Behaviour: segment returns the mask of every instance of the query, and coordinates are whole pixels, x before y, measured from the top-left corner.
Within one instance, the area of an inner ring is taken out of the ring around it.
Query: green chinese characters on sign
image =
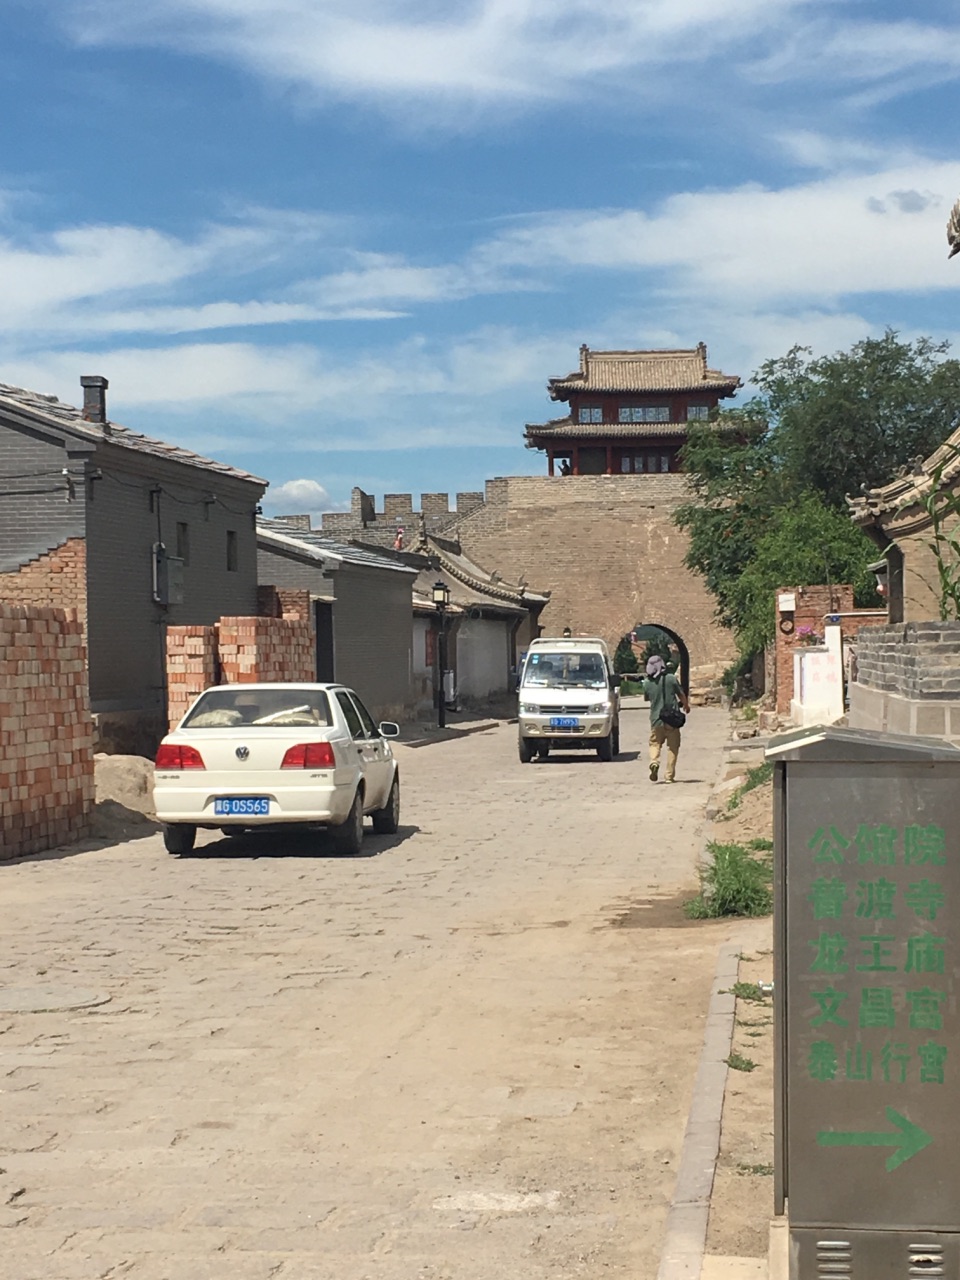
[[[941,827],[931,824],[926,826],[915,825],[906,827],[904,831],[904,860],[907,865],[929,864],[934,865],[944,865],[946,860],[945,855],[946,833]]]
[[[895,828],[885,825],[871,827],[866,824],[861,824],[856,832],[855,841],[858,850],[857,861],[861,863],[871,862],[882,865],[893,865],[896,860],[896,844],[899,833]]]

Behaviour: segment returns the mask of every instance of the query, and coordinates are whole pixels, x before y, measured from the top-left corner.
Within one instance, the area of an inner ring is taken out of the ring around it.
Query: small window
[[[228,571],[233,572],[238,571],[238,541],[236,531],[228,530],[226,534],[226,567]]]
[[[189,526],[186,522],[178,522],[176,526],[176,554],[179,559],[183,561],[184,566],[188,566],[190,561],[190,549]]]
[[[706,405],[689,405],[687,412],[687,421],[704,421],[709,419],[709,407]]]
[[[346,721],[349,731],[354,739],[361,739],[365,736],[363,726],[355,706],[347,693],[342,690],[337,692],[336,697]]]
[[[670,459],[669,455],[660,455],[660,471],[663,473],[668,473],[670,469]]]
[[[579,413],[579,419],[580,423],[600,423],[603,421],[602,408],[598,406],[581,406]]]

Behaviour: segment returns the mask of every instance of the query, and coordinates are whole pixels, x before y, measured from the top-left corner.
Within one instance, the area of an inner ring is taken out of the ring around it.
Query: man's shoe
[[[659,768],[659,763],[651,763],[649,766],[649,774],[651,782],[656,782],[658,778]]]
[[[671,776],[667,776],[669,777],[665,777],[664,781],[668,783],[673,783],[675,782],[675,778]]]

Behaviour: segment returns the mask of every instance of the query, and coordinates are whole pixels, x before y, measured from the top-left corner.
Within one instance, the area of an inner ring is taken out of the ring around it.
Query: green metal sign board
[[[960,962],[960,757],[945,759],[948,747],[924,760],[918,751],[893,760],[894,752],[865,748],[862,760],[848,741],[832,760],[825,747],[806,758],[801,748],[778,774],[778,960],[779,1112],[782,1188],[788,1200],[791,1228],[960,1231],[960,1105],[960,1026],[957,979]]]

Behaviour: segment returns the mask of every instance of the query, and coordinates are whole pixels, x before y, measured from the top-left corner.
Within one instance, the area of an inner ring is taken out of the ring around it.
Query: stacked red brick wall
[[[307,622],[312,622],[311,596],[309,590],[291,589],[279,587],[276,590],[281,610],[281,616],[288,619],[296,619]]]
[[[71,538],[53,550],[32,560],[18,570],[0,574],[0,600],[15,604],[76,611],[85,626],[87,598],[86,573],[86,541],[82,538]]]
[[[314,681],[316,677],[316,649],[313,629],[309,621],[297,617],[223,617],[217,626],[170,627],[167,633],[167,668],[169,720],[171,729],[180,721],[191,703],[205,688],[218,683],[238,683]]]
[[[167,675],[168,713],[171,727],[178,723],[194,699],[206,688],[217,683],[219,679],[216,628],[212,626],[179,626],[167,628]]]
[[[77,840],[85,834],[94,800],[93,722],[89,710],[86,659],[82,624],[75,612],[0,604],[0,859],[36,853]]]
[[[256,618],[221,618],[218,628],[218,644],[222,678],[225,683],[284,682],[311,681],[316,679],[316,650],[313,629],[308,621],[298,619]]]

